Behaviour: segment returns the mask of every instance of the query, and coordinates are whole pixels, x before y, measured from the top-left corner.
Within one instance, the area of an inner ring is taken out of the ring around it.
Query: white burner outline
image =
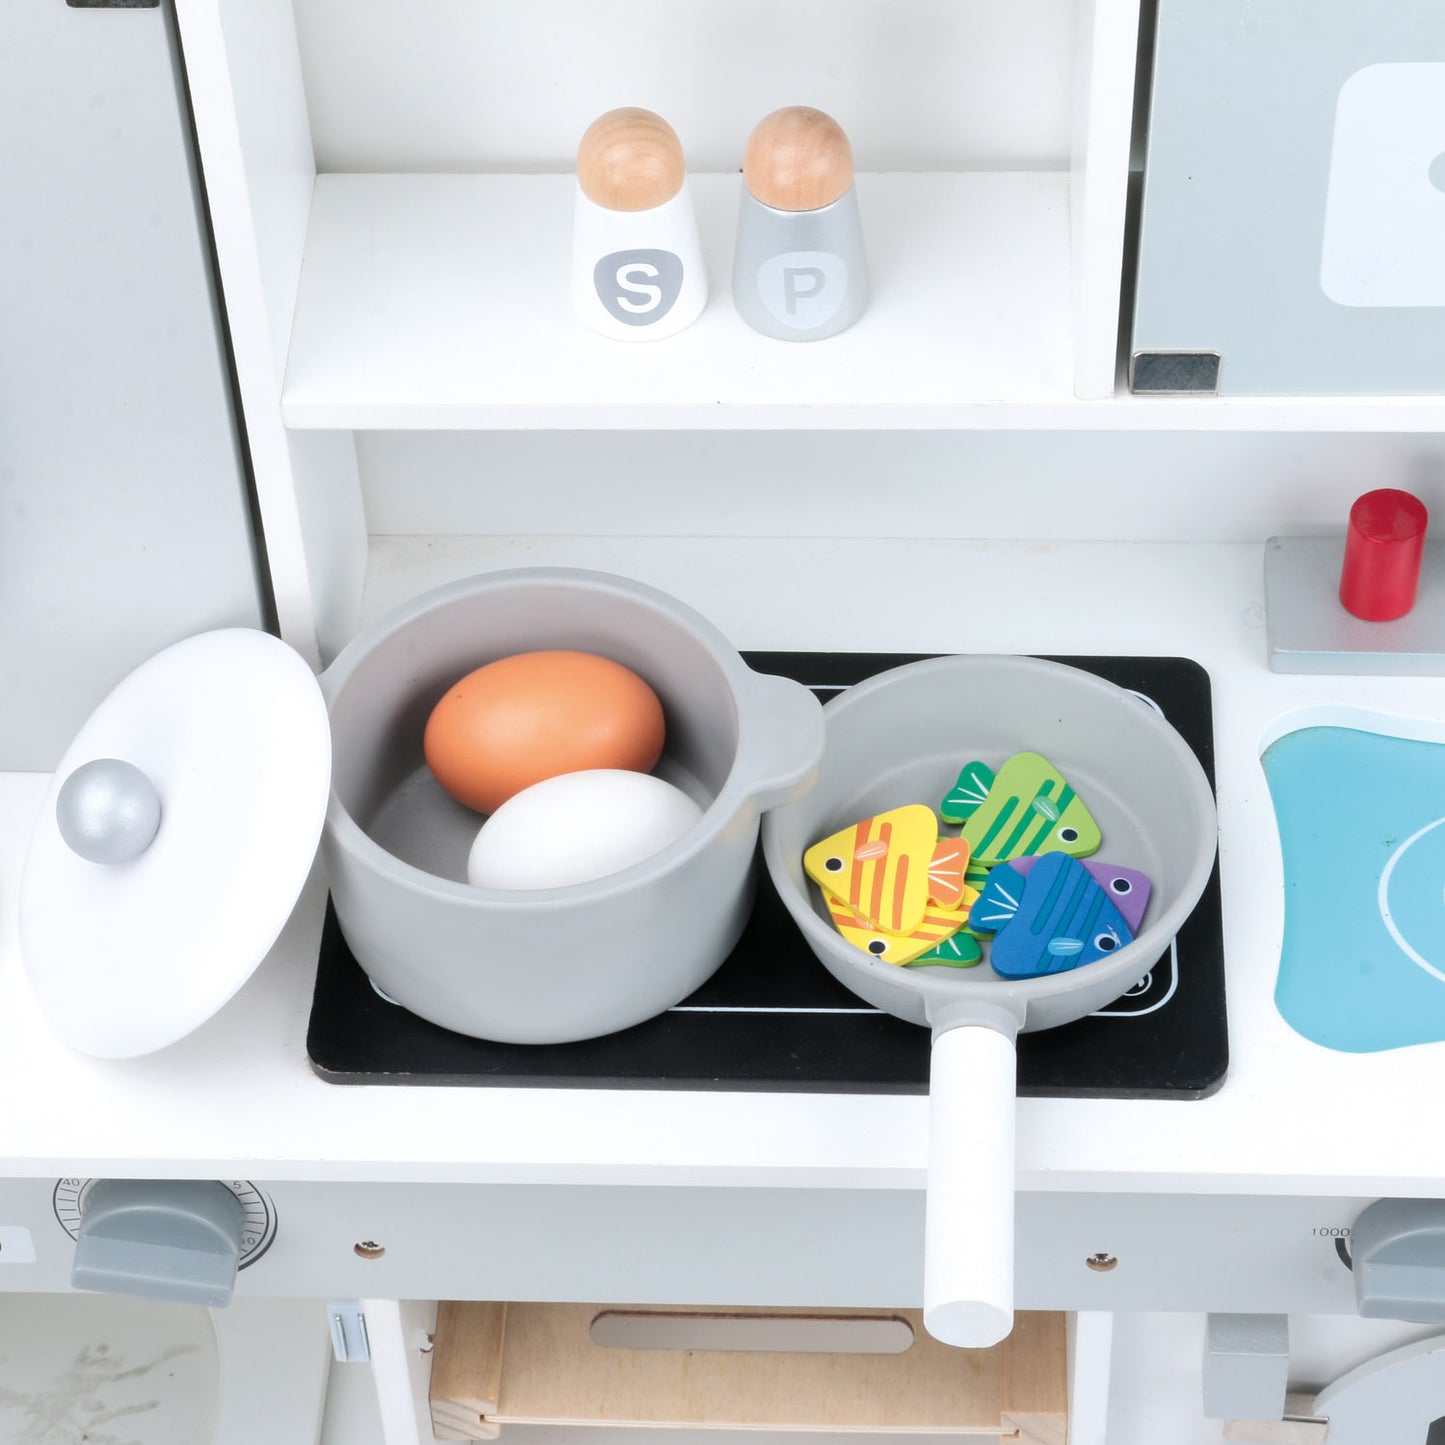
[[[1391,877],[1397,863],[1404,853],[1426,834],[1445,824],[1445,816],[1423,826],[1401,844],[1390,857],[1382,871],[1377,893],[1378,908],[1385,926],[1401,951],[1414,963],[1441,982],[1445,982],[1445,972],[1428,961],[1409,944],[1394,921],[1388,900],[1388,888]]]
[[[794,1006],[690,1006],[677,1005],[666,1012],[696,1012],[720,1014],[800,1014],[823,1015],[882,1015],[885,1011],[871,1006],[855,1008]],[[1144,1009],[1101,1009],[1087,1016],[1095,1018],[1136,1018],[1145,1016],[1162,1008],[1174,997],[1178,987],[1177,940],[1171,940],[1169,952],[1170,982],[1164,997]],[[1151,979],[1152,970],[1140,982]],[[1129,997],[1127,991],[1122,997]]]

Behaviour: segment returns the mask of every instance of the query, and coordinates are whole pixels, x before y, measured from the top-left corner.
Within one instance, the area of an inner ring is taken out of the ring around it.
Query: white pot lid
[[[219,1010],[243,985],[272,947],[295,904],[315,857],[328,800],[331,756],[329,720],[317,681],[300,655],[276,638],[255,630],[227,628],[175,643],[140,666],[114,689],[80,730],[57,769],[28,849],[19,899],[20,948],[33,992],[50,1025],[63,1040],[87,1054],[119,1059],[153,1052],[187,1035]],[[80,767],[100,760],[118,760],[140,770],[159,802],[159,824],[147,846],[146,783],[126,786],[127,770],[100,768],[99,792],[65,786]],[[62,835],[62,824],[89,856],[135,853],[122,861],[88,861]]]

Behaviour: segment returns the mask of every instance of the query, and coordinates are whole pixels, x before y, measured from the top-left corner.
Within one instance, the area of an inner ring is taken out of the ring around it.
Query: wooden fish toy
[[[906,967],[939,966],[963,968],[976,966],[982,960],[982,948],[976,937],[965,927],[960,929],[934,948],[912,960]]]
[[[954,786],[939,805],[939,815],[946,823],[957,824],[962,823],[987,800],[988,793],[995,779],[995,774],[985,763],[975,761],[966,764],[959,774]]]
[[[973,862],[989,867],[1025,855],[1058,852],[1081,858],[1098,850],[1102,835],[1090,811],[1052,764],[1038,754],[1026,752],[1011,756],[995,775],[983,762],[969,762],[960,772],[958,781],[939,807],[944,819],[963,823],[962,837],[969,845]]]
[[[1132,931],[1137,935],[1141,929],[1143,916],[1151,893],[1150,878],[1138,870],[1090,858],[1083,860],[1084,866],[1110,897]],[[1012,860],[1008,865],[1026,877],[1037,860],[1032,855]]]
[[[964,877],[968,862],[968,845],[958,838],[939,838],[937,816],[924,804],[909,804],[865,819],[811,846],[804,854],[804,870],[828,896],[863,921],[867,928],[909,936],[919,927],[930,902],[947,909],[957,908],[966,900]]]
[[[1019,909],[1027,882],[1024,872],[1017,869],[1015,862],[998,866],[991,871],[976,903],[970,912],[969,931],[977,936],[986,937],[996,933],[1013,921]]]
[[[893,933],[874,927],[864,918],[831,896],[826,897],[832,922],[845,939],[881,961],[900,966],[908,964],[956,935],[968,917],[969,907],[977,897],[970,889],[961,907],[953,909],[929,906],[916,928],[907,933]]]
[[[972,911],[972,927],[996,929],[989,960],[994,972],[1003,978],[1018,979],[1058,974],[1108,956],[1133,940],[1134,935],[1124,917],[1082,862],[1061,852],[1038,857],[1024,875],[1012,864],[996,867]]]

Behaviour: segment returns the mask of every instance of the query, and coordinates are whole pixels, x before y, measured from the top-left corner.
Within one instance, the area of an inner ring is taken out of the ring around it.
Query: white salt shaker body
[[[685,181],[678,192],[659,206],[637,211],[612,210],[590,199],[579,182],[574,211],[572,291],[574,309],[582,321],[601,334],[623,341],[659,340],[682,331],[699,317],[708,299],[707,280],[692,199]]]
[[[681,144],[672,127],[654,112],[626,106],[600,115],[582,136],[577,157],[571,287],[574,308],[582,322],[601,334],[621,341],[645,341],[673,336],[695,321],[707,302],[707,281]]]

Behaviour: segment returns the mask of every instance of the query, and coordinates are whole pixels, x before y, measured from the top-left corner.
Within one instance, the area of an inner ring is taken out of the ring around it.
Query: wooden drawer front
[[[1055,1313],[1019,1313],[1012,1335],[991,1350],[958,1350],[928,1337],[918,1310],[816,1311],[467,1302],[440,1305],[432,1366],[431,1405],[434,1432],[441,1439],[494,1439],[504,1424],[600,1425],[825,1431],[865,1431],[997,1436],[1040,1445],[1063,1445],[1066,1435],[1065,1316]],[[608,1314],[685,1332],[694,1322],[748,1321],[836,1328],[840,1322],[898,1321],[912,1330],[912,1343],[898,1353],[611,1347],[594,1343],[593,1322]]]

